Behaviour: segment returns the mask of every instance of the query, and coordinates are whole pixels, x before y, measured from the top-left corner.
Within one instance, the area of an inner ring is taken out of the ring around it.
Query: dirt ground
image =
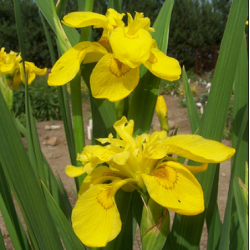
[[[70,160],[62,121],[54,121],[50,122],[37,122],[37,130],[40,141],[42,151],[47,159],[54,173],[59,174],[68,193],[71,203],[73,204],[77,201],[71,190],[72,186],[74,189],[74,180],[66,175],[64,171],[66,165],[70,164]],[[164,96],[167,104],[168,110],[169,121],[176,126],[179,126],[178,134],[190,134],[191,132],[187,113],[187,109],[182,107],[179,101],[179,97],[169,95],[168,96]],[[219,208],[221,219],[223,219],[226,204],[230,174],[230,160],[221,164],[220,175],[218,201]],[[12,245],[1,214],[0,215],[0,226],[5,242],[7,250],[11,250],[14,249]],[[85,129],[85,135],[87,135],[88,118],[90,117],[90,108],[89,103],[83,101],[83,106]],[[204,229],[200,246],[200,249],[205,250],[206,248],[207,234],[205,226]],[[152,125],[152,131],[160,128],[157,116],[155,114]],[[57,137],[57,144],[53,146],[45,144],[52,137]],[[60,129],[50,130],[45,130],[45,125],[56,125],[60,126]],[[134,250],[138,250],[141,249],[140,244],[137,239],[134,245]],[[231,142],[223,139],[223,143],[230,146]],[[90,144],[90,140],[86,139],[86,144]],[[173,214],[171,214],[172,218]]]

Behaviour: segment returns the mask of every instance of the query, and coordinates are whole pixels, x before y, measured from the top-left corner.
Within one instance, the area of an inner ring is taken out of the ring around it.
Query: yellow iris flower
[[[155,31],[150,26],[150,22],[149,18],[145,18],[142,13],[136,13],[134,20],[128,12],[128,23],[127,27],[122,20],[124,14],[120,14],[109,8],[105,16],[100,14],[89,12],[74,12],[69,14],[64,17],[63,23],[71,27],[81,28],[92,25],[96,28],[103,28],[103,34],[101,38],[98,42],[81,42],[76,45],[63,54],[53,67],[48,80],[49,85],[57,86],[65,84],[73,79],[80,69],[82,63],[98,62],[97,63],[90,77],[91,92],[95,98],[106,98],[113,102],[121,100],[130,94],[135,88],[139,81],[139,66],[142,64],[156,76],[171,81],[179,79],[181,71],[178,61],[167,56],[157,48],[156,41],[152,39],[150,32]]]
[[[12,85],[13,89],[19,89],[19,85],[21,82],[25,83],[25,80],[24,75],[21,55],[12,51],[11,50],[9,54],[5,52],[5,48],[1,48],[0,55],[0,75],[2,74],[6,75],[9,80],[11,85]],[[25,62],[25,69],[28,79],[28,84],[30,85],[33,80],[34,80],[36,75],[42,75],[46,74],[47,70],[47,68],[41,69],[35,66],[35,64],[31,62]]]
[[[204,211],[204,205],[203,192],[199,183],[196,179],[193,174],[205,171],[209,163],[216,163],[224,161],[230,158],[235,152],[235,150],[215,141],[205,139],[197,135],[179,135],[168,137],[166,131],[156,131],[152,135],[144,134],[135,137],[133,136],[134,124],[133,120],[128,121],[124,116],[123,118],[115,123],[114,127],[121,139],[114,139],[110,133],[109,138],[98,139],[104,146],[95,145],[93,146],[86,146],[77,159],[83,162],[83,167],[66,166],[66,172],[69,176],[74,177],[79,176],[84,173],[88,174],[83,182],[79,191],[78,199],[72,213],[72,220],[73,228],[76,234],[85,245],[93,247],[102,247],[115,238],[119,233],[121,229],[121,219],[115,201],[115,194],[120,187],[125,191],[130,192],[137,190],[144,193],[148,193],[153,200],[162,206],[182,215],[195,215]],[[175,157],[169,157],[173,154],[203,163],[199,166],[190,166],[179,163]],[[102,163],[107,163],[109,167],[103,165],[96,167]],[[105,183],[109,180],[109,184]]]
[[[2,47],[0,53],[0,75],[3,74],[8,74],[12,75],[13,74],[17,71],[18,71],[19,67],[18,68],[19,63],[22,59],[20,55],[12,51],[9,52],[11,53],[6,53],[4,47]]]
[[[156,111],[158,118],[160,122],[161,128],[167,131],[167,132],[169,131],[168,118],[167,111],[167,107],[164,97],[161,95],[159,95],[157,99],[156,107]]]

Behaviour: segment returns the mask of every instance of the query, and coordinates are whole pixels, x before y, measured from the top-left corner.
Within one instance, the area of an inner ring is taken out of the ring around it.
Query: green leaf
[[[236,72],[234,85],[234,89],[233,124],[233,136],[232,145],[236,148],[237,154],[233,158],[234,166],[238,167],[232,167],[231,172],[231,177],[234,173],[235,178],[240,178],[243,180],[245,177],[245,168],[244,170],[245,163],[248,159],[248,125],[244,130],[241,141],[238,141],[241,133],[242,128],[245,110],[247,110],[248,98],[248,61],[246,43],[244,34],[242,34],[241,48]],[[233,186],[230,190],[229,198],[227,208],[227,214],[230,214],[228,218],[233,218],[229,222],[227,221],[226,223],[229,228],[223,227],[223,238],[222,243],[225,244],[230,241],[231,246],[237,245],[237,242],[243,241],[245,239],[242,231],[239,226],[238,206],[237,201],[237,197],[233,197],[235,192],[235,185],[233,181]],[[236,143],[240,143],[238,147]],[[230,206],[230,199],[232,203]],[[237,237],[236,239],[235,234]]]
[[[248,201],[246,198],[246,192],[248,197],[248,192],[246,188],[247,187],[242,186],[244,185],[241,180],[234,177],[234,184],[233,188],[236,206],[239,220],[240,228],[243,240],[244,240],[244,245],[246,250],[248,249],[248,238],[249,234],[248,229]]]
[[[241,128],[238,136],[238,140],[236,148],[236,152],[234,157],[233,159],[233,163],[231,169],[231,175],[229,188],[227,204],[225,213],[220,243],[219,248],[220,250],[229,249],[230,237],[230,230],[233,223],[231,219],[226,219],[233,215],[235,203],[234,202],[234,178],[237,178],[236,171],[236,166],[238,167],[236,164],[238,158],[240,153],[238,150],[240,146],[248,120],[248,105],[245,109],[244,115],[242,121]],[[238,228],[236,228],[232,227],[233,229],[233,236],[238,230]],[[238,218],[236,216],[236,220],[235,218],[234,221],[238,222]],[[236,215],[232,217],[234,218],[237,214],[236,212]]]
[[[108,5],[107,9],[111,8],[115,9],[118,13],[121,13],[122,11],[122,0],[109,0],[108,3]]]
[[[182,72],[182,77],[184,85],[186,99],[188,111],[188,114],[191,128],[193,135],[198,130],[201,125],[201,123],[197,110],[194,100],[193,96],[188,80],[185,70],[184,66]]]
[[[6,179],[5,175],[3,171],[2,165],[0,163],[0,193],[2,196],[3,201],[5,204],[3,205],[5,205],[14,228],[18,237],[19,238],[14,240],[19,240],[20,243],[22,248],[25,249],[30,249],[30,246],[24,230],[16,211],[13,200],[13,197],[9,186]],[[0,209],[1,211],[1,207],[0,205]]]
[[[206,138],[221,141],[228,108],[231,96],[233,83],[235,76],[241,43],[247,17],[247,0],[234,0],[232,5],[227,24],[222,42],[219,56],[212,83],[212,85],[207,104],[204,114],[203,114],[201,126],[199,134]],[[188,217],[182,216],[181,220],[178,227],[174,227],[171,239],[176,250],[183,249],[198,249],[205,216],[205,213],[192,217]],[[197,174],[197,178],[201,184],[204,194],[205,207],[208,207],[212,186],[211,184],[215,175],[215,167],[209,164],[208,170],[205,173]]]
[[[54,12],[51,7],[50,0],[35,0],[36,3],[43,14],[45,18],[59,39],[59,43],[60,43],[62,49],[65,51],[70,48],[70,43],[72,47],[73,46],[79,42],[80,35],[79,34],[76,30],[76,29],[63,25],[61,25],[60,21],[56,13],[55,6],[54,8]]]
[[[84,125],[83,120],[82,106],[81,87],[81,76],[79,72],[75,77],[70,83],[71,93],[72,112],[73,118],[73,125],[74,137],[76,153],[75,157],[77,158],[77,155],[81,153],[85,145]],[[81,184],[85,177],[85,176],[81,175],[81,176],[75,178],[75,180],[77,191],[79,191]],[[82,166],[82,162],[78,161],[77,162],[77,166]]]
[[[17,232],[11,219],[8,211],[2,196],[0,193],[0,207],[1,213],[5,222],[6,227],[8,231],[14,247],[17,250],[22,250],[22,247],[20,242],[19,239]]]
[[[0,249],[5,250],[6,250],[3,238],[2,233],[0,228]]]
[[[248,55],[247,48],[246,39],[244,34],[242,34],[241,48],[235,77],[234,86],[234,91],[233,114],[233,130],[232,147],[236,147],[237,142],[243,119],[245,109],[248,103]],[[236,165],[241,167],[236,167],[236,176],[239,176],[243,181],[245,177],[245,168],[244,170],[245,163],[248,159],[248,147],[249,143],[248,141],[249,131],[250,130],[246,129],[243,136],[239,149]]]
[[[155,249],[156,250],[161,250],[165,243],[170,229],[170,222],[169,211],[165,208],[155,202],[153,199],[149,198],[147,202],[148,203],[144,205],[143,210],[141,222],[140,226],[142,242],[142,249],[145,250]]]
[[[215,177],[213,181],[213,190],[212,188],[209,204],[207,209],[206,218],[207,228],[208,232],[208,236],[207,249],[218,249],[221,232],[222,226],[222,221],[221,223],[217,200],[218,192],[218,185],[220,168],[220,164],[217,164],[216,167]]]
[[[0,124],[0,136],[1,140],[0,147],[0,159],[5,174],[12,191],[19,206],[25,221],[33,244],[35,249],[63,249],[56,229],[47,207],[37,179],[26,152],[18,132],[13,122],[9,111],[5,103],[1,94],[0,95],[0,105],[1,109]]]

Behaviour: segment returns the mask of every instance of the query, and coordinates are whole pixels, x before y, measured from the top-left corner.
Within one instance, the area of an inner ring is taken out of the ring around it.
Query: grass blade
[[[239,221],[241,234],[244,241],[244,249],[247,250],[248,248],[248,225],[248,205],[245,199],[245,195],[243,192],[242,188],[239,183],[239,181],[235,176],[234,179],[234,191],[234,196],[237,210]]]
[[[22,248],[25,249],[30,249],[30,246],[24,230],[16,211],[13,200],[13,197],[9,186],[6,179],[5,175],[3,171],[2,165],[0,163],[0,193],[5,204],[7,210],[9,214],[11,221],[12,222],[14,227],[20,243]]]
[[[227,204],[224,219],[221,237],[219,248],[220,250],[229,249],[231,224],[232,223],[230,219],[229,219],[233,210],[234,201],[233,199],[234,193],[233,195],[234,189],[234,178],[237,178],[236,174],[235,176],[237,158],[238,158],[240,154],[238,150],[240,146],[248,120],[248,107],[246,107],[245,110],[242,122],[241,127],[238,138],[238,140],[236,148],[236,153],[233,160],[234,160],[232,166],[231,171],[231,175],[229,188]],[[237,232],[237,228],[233,231]]]
[[[185,69],[183,66],[182,75],[183,82],[184,84],[185,94],[187,102],[188,113],[191,129],[192,133],[194,134],[199,128],[201,124],[201,123],[197,110],[194,100],[192,92],[188,82],[188,80]]]
[[[0,228],[0,249],[5,250],[6,250],[3,238],[2,233]]]
[[[5,103],[1,94],[0,95],[0,105],[1,109],[0,124],[0,136],[1,140],[0,147],[0,159],[5,174],[12,191],[15,197],[23,215],[35,249],[63,249],[55,227],[46,205],[38,182],[18,132],[13,122],[9,111]]]
[[[43,14],[45,18],[59,39],[62,47],[63,48],[65,48],[64,52],[71,47],[69,45],[73,46],[77,44],[79,42],[80,36],[76,29],[69,27],[65,25],[61,25],[60,21],[56,13],[56,10],[54,6],[54,12],[51,6],[50,1],[48,0],[35,0],[36,3],[40,10]]]
[[[21,250],[23,249],[21,243],[20,243],[18,235],[13,223],[11,219],[8,211],[2,196],[0,193],[0,207],[1,213],[5,222],[6,227],[8,231],[14,247],[17,250]]]

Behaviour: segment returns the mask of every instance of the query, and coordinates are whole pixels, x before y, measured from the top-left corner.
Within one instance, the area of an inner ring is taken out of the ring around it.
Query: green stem
[[[83,6],[83,4],[79,4],[81,2],[83,1],[78,1],[78,9],[80,11],[87,11],[92,12],[94,3],[94,0],[86,0],[84,4]],[[80,42],[83,41],[88,41],[90,29],[91,27],[89,26],[87,27],[85,27],[81,29],[81,33]]]
[[[81,153],[85,145],[84,128],[82,112],[82,108],[81,89],[81,75],[77,74],[75,78],[71,81],[70,85],[71,89],[71,96],[72,110],[73,116],[74,134],[76,153],[76,158],[78,153]],[[80,186],[85,176],[80,176],[75,178],[76,185],[77,189],[78,192],[80,187]],[[77,161],[77,166],[81,166],[83,164],[79,161]]]

